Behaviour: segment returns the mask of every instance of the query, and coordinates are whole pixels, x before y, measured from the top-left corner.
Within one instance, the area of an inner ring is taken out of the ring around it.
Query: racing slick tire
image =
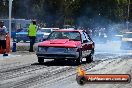
[[[93,60],[93,55],[91,54],[87,56],[86,59],[86,63],[91,63]]]
[[[41,64],[44,63],[44,59],[40,57],[38,57],[38,61],[40,65]]]
[[[82,61],[82,57],[83,59],[82,55],[82,51],[80,51],[79,54],[79,56],[76,60],[77,65],[81,65]]]

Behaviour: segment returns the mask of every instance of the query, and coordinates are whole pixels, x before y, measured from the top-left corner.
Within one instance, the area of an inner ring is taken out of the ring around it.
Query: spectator
[[[8,54],[6,52],[6,36],[7,30],[5,26],[4,27],[4,22],[2,20],[0,23],[0,49],[2,46],[2,50],[3,56],[8,56]]]
[[[34,52],[33,46],[35,42],[36,36],[37,26],[36,25],[36,21],[33,20],[30,24],[28,30],[28,35],[30,39],[30,47],[29,52]]]

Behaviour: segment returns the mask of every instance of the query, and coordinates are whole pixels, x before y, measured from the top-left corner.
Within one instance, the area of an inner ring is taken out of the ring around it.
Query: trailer
[[[11,36],[13,39],[16,35],[17,34],[15,33],[20,31],[20,29],[25,28],[27,28],[29,25],[31,21],[32,20],[20,19],[11,19]],[[0,21],[3,21],[5,26],[6,26],[6,27],[9,32],[9,19],[0,19]]]

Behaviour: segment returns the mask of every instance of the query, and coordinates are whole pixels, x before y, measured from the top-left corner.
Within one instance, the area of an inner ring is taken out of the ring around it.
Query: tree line
[[[128,16],[128,8],[129,0],[13,0],[12,13],[12,17],[15,18],[33,19],[37,19],[39,22],[47,24],[45,25],[47,26],[51,26],[55,27],[65,25],[71,25],[88,26],[92,27],[95,26],[104,26],[111,23],[126,22],[127,20],[131,21],[132,19],[132,13],[129,14],[129,19]],[[0,18],[8,18],[8,0],[0,0]],[[130,13],[132,10],[131,10],[132,8],[130,4],[130,6]]]

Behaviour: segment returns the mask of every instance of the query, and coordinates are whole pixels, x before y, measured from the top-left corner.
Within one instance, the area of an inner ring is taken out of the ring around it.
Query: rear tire
[[[38,57],[38,61],[40,65],[41,64],[44,63],[44,59],[40,57]]]
[[[86,63],[91,63],[93,60],[93,55],[91,54],[87,56],[86,59]]]

